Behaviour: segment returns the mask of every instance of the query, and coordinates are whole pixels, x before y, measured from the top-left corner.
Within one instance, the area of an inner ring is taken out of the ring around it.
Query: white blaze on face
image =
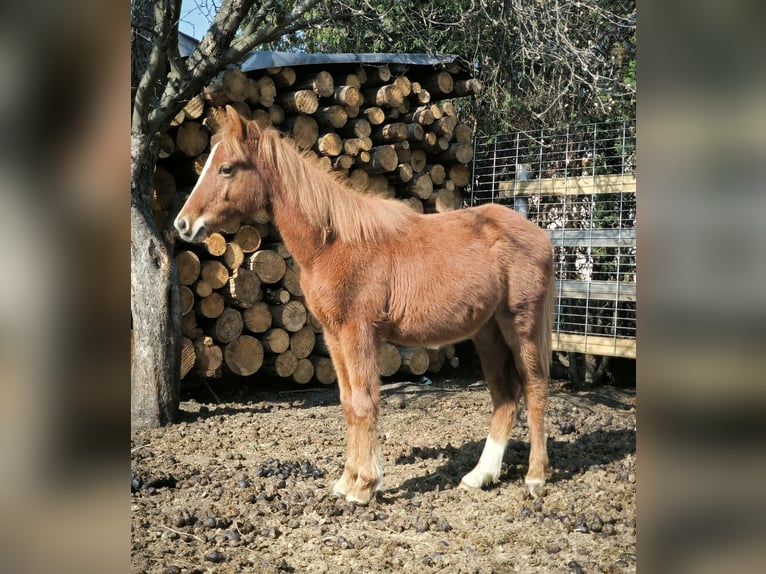
[[[195,221],[187,221],[188,217],[183,217],[179,214],[174,223],[176,228],[183,239],[189,241],[193,239],[204,226],[206,222],[203,216],[198,217]],[[193,198],[195,193],[206,176],[221,142],[217,142],[212,148],[207,160],[194,187],[187,200],[186,205]],[[185,210],[185,205],[179,213],[183,214]]]
[[[189,198],[190,200],[194,193],[198,188],[201,181],[203,181],[211,165],[217,150],[220,145],[220,142],[217,142],[212,148],[207,160],[193,189]]]

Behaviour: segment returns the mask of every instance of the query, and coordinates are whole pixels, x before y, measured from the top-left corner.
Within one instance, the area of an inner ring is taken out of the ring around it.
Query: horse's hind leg
[[[347,457],[343,474],[333,488],[333,492],[351,501],[366,505],[382,481],[382,471],[376,437],[379,406],[379,377],[377,369],[378,348],[374,338],[363,329],[359,330],[346,326],[337,334],[324,333],[338,376],[341,401],[347,423]]]
[[[521,392],[520,380],[515,367],[512,353],[505,341],[495,320],[491,319],[473,338],[480,360],[483,372],[488,384],[493,404],[493,412],[488,436],[477,466],[461,479],[461,486],[469,488],[480,488],[498,480],[500,474],[503,457],[513,423]]]
[[[520,376],[527,406],[530,437],[530,447],[529,468],[525,480],[528,490],[532,493],[544,484],[549,463],[544,426],[544,414],[548,391],[548,367],[547,346],[541,344],[541,335],[539,331],[545,325],[537,325],[524,314],[519,314],[510,319],[499,315],[498,320],[502,330],[513,351],[514,360]]]
[[[530,433],[530,447],[529,468],[525,481],[530,493],[545,484],[547,470],[549,463],[544,426],[544,414],[548,391],[548,385],[547,376],[544,376],[540,366],[539,348],[537,344],[522,340],[519,353],[527,379],[524,385],[524,390],[528,413],[528,422]]]

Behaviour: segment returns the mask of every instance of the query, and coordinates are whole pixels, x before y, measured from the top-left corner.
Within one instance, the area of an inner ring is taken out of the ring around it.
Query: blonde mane
[[[398,201],[366,194],[356,190],[339,174],[326,171],[313,153],[300,151],[292,140],[282,137],[278,131],[272,128],[259,128],[251,121],[244,142],[232,137],[223,138],[239,158],[248,156],[245,145],[255,151],[254,163],[262,170],[274,170],[274,175],[269,178],[273,184],[272,193],[278,193],[301,211],[310,226],[323,232],[326,239],[332,237],[348,243],[378,242],[388,235],[396,234],[413,220],[417,214],[411,208]]]

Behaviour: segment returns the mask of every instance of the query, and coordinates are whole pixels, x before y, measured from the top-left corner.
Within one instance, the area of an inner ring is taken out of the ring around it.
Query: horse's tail
[[[539,343],[540,361],[542,369],[542,373],[545,381],[549,381],[550,368],[552,357],[552,333],[555,316],[555,297],[556,293],[555,278],[555,272],[551,270],[544,301],[542,322],[539,332]]]

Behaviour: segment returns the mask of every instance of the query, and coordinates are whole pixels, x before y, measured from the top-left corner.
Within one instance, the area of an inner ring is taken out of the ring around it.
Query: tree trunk
[[[343,141],[337,133],[329,132],[319,137],[315,146],[316,151],[318,151],[320,155],[334,157],[340,155],[343,150]]]
[[[133,132],[131,139],[131,306],[134,347],[131,369],[131,425],[133,429],[157,427],[177,420],[178,412],[181,351],[181,320],[178,284],[175,262],[171,249],[155,226],[151,211],[150,199],[154,167],[159,151],[159,137],[155,135],[143,135]]]
[[[320,126],[332,129],[339,129],[347,123],[348,116],[342,105],[332,105],[328,106],[320,107],[314,115],[315,118]]]
[[[241,246],[233,242],[228,242],[222,257],[225,264],[229,270],[234,271],[240,267],[244,262],[244,252],[241,247]]]

